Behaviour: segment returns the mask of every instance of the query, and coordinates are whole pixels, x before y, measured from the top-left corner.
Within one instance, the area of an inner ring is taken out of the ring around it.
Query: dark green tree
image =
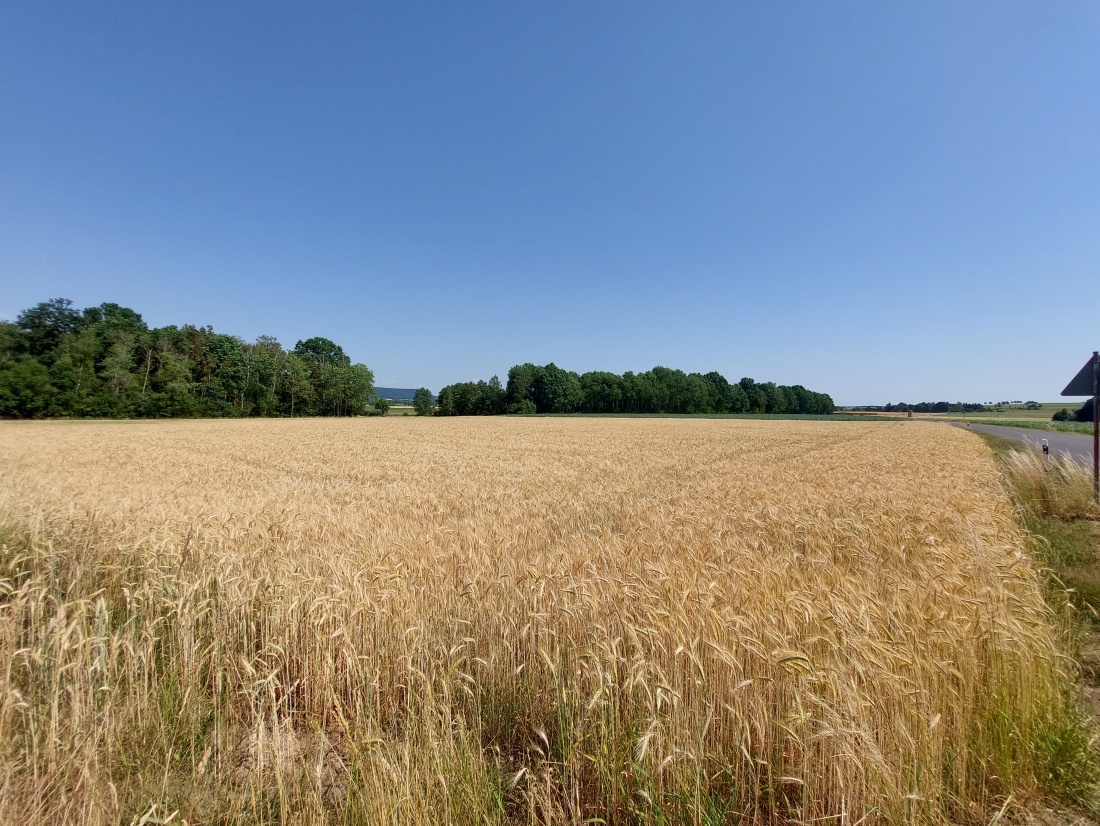
[[[732,408],[732,388],[727,379],[718,372],[713,371],[701,376],[707,386],[708,404],[712,412],[723,413],[735,412]]]
[[[54,401],[56,391],[50,381],[50,374],[45,365],[27,355],[0,369],[0,416],[15,418],[31,418],[49,415]]]
[[[291,352],[281,365],[279,376],[279,388],[283,394],[288,415],[292,417],[296,415],[308,415],[309,408],[314,398],[314,388],[311,379],[310,365],[296,354]],[[303,406],[307,412],[303,413]]]
[[[350,363],[350,359],[339,345],[326,338],[320,337],[315,337],[302,341],[298,341],[293,351],[297,356],[310,365],[312,369],[319,370],[326,366],[346,366]]]
[[[332,415],[343,416],[354,416],[366,413],[371,400],[375,395],[373,374],[365,365],[358,363],[332,369],[334,373],[332,385],[331,410]]]
[[[413,401],[413,408],[417,416],[427,416],[432,414],[435,404],[431,393],[429,389],[422,387],[415,390]]]
[[[63,337],[78,332],[84,322],[81,313],[74,308],[71,300],[63,298],[55,298],[41,303],[20,313],[17,317],[16,324],[25,336],[25,344],[29,353],[37,358],[48,358],[58,348]]]
[[[542,373],[542,368],[530,363],[526,363],[514,366],[509,370],[506,387],[506,403],[509,407],[529,401],[534,403],[533,388],[535,383]]]
[[[0,416],[143,416],[360,415],[374,410],[373,373],[362,364],[354,364],[341,347],[323,336],[302,340],[288,353],[274,338],[262,336],[253,343],[200,326],[149,328],[138,312],[111,302],[77,311],[68,299],[53,299],[21,312],[15,322],[0,322]],[[551,363],[543,366],[525,362],[510,368],[506,387],[497,378],[459,383],[440,389],[438,415],[496,415],[502,413],[736,413],[740,412],[829,413],[835,409],[831,397],[797,385],[789,387],[745,379],[732,385],[717,371],[702,375],[659,366],[639,374],[592,371],[582,376]],[[432,412],[431,393],[421,387],[413,404],[422,416]]]
[[[623,404],[623,379],[614,373],[597,371],[581,374],[580,380],[583,394],[582,411],[593,413],[605,413],[620,412]]]
[[[437,415],[446,416],[456,415],[455,408],[455,394],[452,386],[445,386],[440,391],[437,398]]]
[[[576,373],[564,370],[551,363],[541,369],[531,387],[532,399],[539,413],[568,413],[578,411],[583,401],[583,392],[579,377]]]

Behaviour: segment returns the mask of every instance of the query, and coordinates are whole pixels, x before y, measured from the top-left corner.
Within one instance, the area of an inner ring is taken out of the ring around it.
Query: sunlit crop
[[[176,823],[490,823],[985,822],[1009,796],[1024,801],[1048,784],[1070,719],[1050,615],[992,458],[973,435],[935,424],[691,420],[379,419],[7,424],[0,427],[0,514],[7,525],[0,570],[0,823]]]

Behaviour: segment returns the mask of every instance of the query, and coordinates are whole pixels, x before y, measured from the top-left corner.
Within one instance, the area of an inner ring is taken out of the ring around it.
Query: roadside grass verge
[[[1067,729],[1061,759],[1072,782],[1062,784],[1064,802],[1088,811],[1094,818],[1100,814],[1100,761],[1095,698],[1091,717],[1086,705],[1100,690],[1100,661],[1094,662],[1100,646],[1100,509],[1092,499],[1092,482],[1090,470],[1067,457],[1053,457],[1045,461],[1037,450],[1021,449],[1016,442],[979,432],[1002,464],[1008,488],[1026,528],[1030,551],[1045,570],[1045,597],[1059,621],[1064,647],[1078,665],[1079,684],[1078,721],[1074,730]]]
[[[1054,592],[1068,595],[1070,602],[1081,614],[1080,620],[1100,625],[1100,514],[1100,509],[1092,500],[1092,481],[1089,469],[1065,457],[1052,457],[1045,463],[1038,450],[1021,450],[1017,442],[978,432],[1003,463],[1011,492],[1031,537],[1032,551],[1053,578]]]
[[[1061,432],[1091,435],[1093,431],[1093,426],[1091,422],[1059,422],[1035,420],[1012,420],[956,418],[950,420],[972,424],[1011,427],[1038,430],[1050,432]]]

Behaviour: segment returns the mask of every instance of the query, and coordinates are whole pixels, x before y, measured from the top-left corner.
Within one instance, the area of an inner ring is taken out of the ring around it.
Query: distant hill
[[[376,387],[375,392],[379,398],[383,398],[395,403],[412,403],[417,388],[398,388]]]

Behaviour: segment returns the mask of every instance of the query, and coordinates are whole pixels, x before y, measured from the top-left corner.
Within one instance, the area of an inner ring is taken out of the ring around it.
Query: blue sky
[[[0,318],[57,295],[85,306],[111,300],[137,309],[151,325],[196,323],[251,339],[269,333],[288,345],[323,334],[373,369],[380,386],[430,386],[505,373],[514,362],[553,362],[570,369],[644,370],[656,364],[809,386],[848,404],[909,400],[1053,399],[1100,342],[1092,326],[1100,289],[1100,3],[691,3],[486,2],[298,3],[14,3],[0,6]]]

